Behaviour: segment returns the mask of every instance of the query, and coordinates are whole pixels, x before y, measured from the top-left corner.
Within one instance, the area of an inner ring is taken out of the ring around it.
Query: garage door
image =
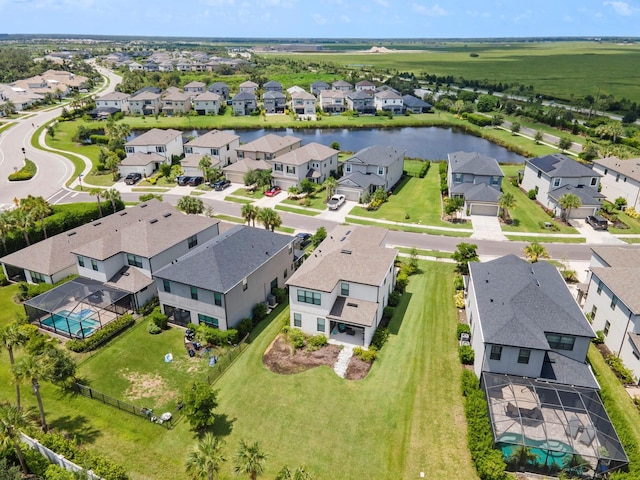
[[[225,172],[225,175],[226,179],[227,179],[233,183],[235,183],[244,184],[243,173],[233,172]]]
[[[470,214],[477,215],[497,216],[498,210],[498,206],[494,205],[478,204],[472,204],[470,210]]]
[[[341,194],[345,195],[346,200],[355,201],[359,201],[360,195],[360,191],[358,190],[354,190],[346,188],[341,188],[339,187],[335,190],[336,194]]]
[[[579,208],[573,209],[570,212],[570,218],[573,219],[584,219],[586,216],[593,215],[594,208],[592,207],[583,207]]]

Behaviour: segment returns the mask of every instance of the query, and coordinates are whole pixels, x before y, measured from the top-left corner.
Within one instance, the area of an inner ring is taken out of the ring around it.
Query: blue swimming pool
[[[84,309],[78,312],[71,312],[67,310],[63,310],[53,314],[52,316],[41,321],[42,325],[51,328],[57,333],[63,334],[67,336],[84,338],[89,336],[95,332],[100,325],[99,321],[88,318],[96,312],[90,309]]]
[[[530,452],[537,456],[537,463],[541,465],[556,466],[561,469],[568,458],[574,454],[573,448],[569,445],[563,442],[554,440],[544,441],[535,440],[525,437],[524,442],[529,448]],[[497,444],[502,452],[504,458],[507,459],[514,453],[520,444],[521,435],[513,434],[503,434],[498,440]]]

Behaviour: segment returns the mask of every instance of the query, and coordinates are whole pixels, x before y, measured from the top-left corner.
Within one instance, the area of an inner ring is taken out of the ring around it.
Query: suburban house
[[[401,95],[389,89],[381,91],[375,93],[373,102],[376,110],[389,111],[395,115],[399,115],[403,113],[403,99]]]
[[[237,157],[237,162],[223,168],[226,178],[235,183],[244,183],[244,174],[250,170],[267,170],[272,169],[273,165],[271,161],[301,146],[301,139],[291,136],[281,136],[273,134],[269,134],[241,146],[236,149]]]
[[[406,151],[397,149],[393,147],[387,147],[375,145],[360,150],[344,162],[343,176],[338,181],[336,192],[344,195],[349,200],[360,201],[365,193],[373,194],[377,188],[381,188],[388,192],[402,177],[404,161]]]
[[[357,90],[353,92],[349,92],[346,96],[346,101],[347,109],[354,111],[360,114],[375,114],[376,108],[373,103],[373,97],[370,90]]]
[[[204,171],[200,167],[200,162],[205,155],[198,153],[193,153],[189,154],[185,154],[185,157],[180,161],[180,165],[182,169],[182,175],[185,177],[204,177]],[[216,158],[211,158],[212,168],[220,168],[220,163]]]
[[[202,243],[191,251],[154,273],[161,307],[172,323],[185,326],[189,323],[199,324],[203,323],[222,330],[236,328],[242,319],[251,317],[253,307],[257,304],[267,302],[274,288],[283,288],[287,277],[293,272],[294,264],[293,237],[258,228],[237,225],[207,242]]]
[[[208,87],[208,91],[219,95],[226,101],[229,97],[229,89],[228,85],[222,82],[214,82],[213,84]]]
[[[341,225],[334,228],[325,239],[285,283],[289,287],[290,309],[290,326],[311,335],[323,334],[329,339],[356,346],[368,348],[382,317],[383,310],[394,287],[396,250],[384,247],[387,231],[383,228]]]
[[[496,159],[474,152],[464,152],[460,151],[448,154],[447,184],[450,197],[460,197],[464,199],[464,209],[468,215],[486,215],[497,216],[499,212],[499,200],[501,193],[501,183],[504,175]]]
[[[402,100],[405,111],[416,114],[423,113],[428,113],[432,109],[432,105],[412,95],[406,95],[402,97]]]
[[[267,114],[284,113],[287,103],[285,94],[280,91],[267,91],[263,96],[264,109]]]
[[[239,146],[239,136],[226,131],[212,130],[191,140],[183,146],[185,155],[194,154],[208,155],[211,159],[213,166],[218,166],[223,167],[235,162],[237,158],[236,150]]]
[[[232,110],[234,115],[241,116],[248,115],[257,108],[256,95],[252,93],[245,91],[241,91],[232,98]]]
[[[598,192],[598,186],[601,174],[586,166],[561,154],[551,154],[546,156],[525,160],[525,168],[521,184],[521,188],[528,192],[532,190],[536,191],[536,199],[545,207],[554,211],[557,216],[563,215],[562,209],[558,203],[561,196],[568,193],[576,194],[580,199],[582,204],[580,208],[571,209],[569,213],[570,218],[584,218],[589,215],[594,215],[601,206],[604,195]]]
[[[355,91],[367,91],[373,94],[373,93],[376,89],[376,85],[372,82],[367,80],[363,80],[358,82],[355,84]]]
[[[317,96],[319,95],[321,91],[330,89],[330,85],[325,82],[321,81],[315,81],[310,85],[310,89],[311,93]]]
[[[255,94],[259,86],[257,83],[250,81],[245,81],[239,85],[239,91],[242,92],[248,93]]]
[[[348,92],[341,90],[330,90],[326,89],[320,91],[319,98],[320,106],[323,112],[332,114],[333,113],[341,113],[345,111],[345,99]]]
[[[605,246],[601,247],[593,247],[590,267],[591,273],[584,309],[591,320],[593,328],[597,331],[602,331],[605,337],[605,343],[612,353],[620,358],[626,367],[630,369],[636,378],[640,378],[640,284],[638,280],[640,273],[640,250],[635,246]]]
[[[149,177],[163,164],[168,163],[167,158],[158,153],[145,153],[137,152],[129,155],[123,159],[121,161],[118,165],[118,173],[121,179],[132,173],[138,173],[145,177]]]
[[[632,207],[640,212],[640,158],[622,160],[615,157],[609,157],[601,159],[595,159],[593,165],[593,170],[602,176],[601,181],[602,188],[601,193],[604,194],[607,200],[613,203],[617,198],[621,197],[625,199],[628,207]]]
[[[304,91],[300,92],[295,92],[291,94],[291,107],[297,117],[310,120],[315,120],[316,116],[316,97],[310,93]]]
[[[132,96],[129,100],[129,110],[132,115],[155,115],[160,113],[162,106],[162,99],[161,94],[148,91],[143,91]]]
[[[207,91],[205,83],[197,81],[193,81],[189,83],[185,85],[184,84],[183,90],[185,93],[198,94],[205,93],[203,92]],[[194,96],[196,95],[191,95]]]
[[[182,134],[179,130],[153,128],[125,143],[125,149],[127,156],[137,153],[145,153],[143,154],[157,153],[166,159],[167,163],[171,163],[172,156],[181,156],[183,153],[183,141]]]
[[[193,95],[186,92],[180,92],[179,90],[165,93],[162,97],[162,112],[168,116],[171,116],[175,114],[187,114],[191,109],[191,99]]]
[[[313,183],[321,184],[329,176],[331,171],[337,171],[338,167],[338,157],[339,151],[315,142],[306,145],[279,156],[275,159],[268,161],[272,166],[272,184],[280,187],[285,190],[292,186],[300,187],[300,182],[305,178],[309,178]]]
[[[96,99],[96,107],[98,110],[105,109],[116,109],[125,113],[129,113],[129,101],[130,95],[125,93],[119,92],[114,91]]]
[[[224,101],[222,96],[218,94],[207,91],[199,94],[193,98],[193,109],[200,115],[217,115],[219,112],[221,104]]]
[[[505,458],[509,458],[517,447],[536,445],[542,451],[535,463],[550,465],[553,461],[560,465],[576,454],[583,459],[582,472],[591,474],[616,469],[628,463],[628,459],[606,413],[598,393],[599,385],[586,359],[590,343],[595,334],[556,267],[545,261],[530,264],[512,254],[487,262],[469,262],[469,278],[466,291],[466,316],[471,328],[471,344],[475,354],[474,371],[480,379],[488,404],[494,441]]]
[[[278,92],[282,93],[283,88],[281,83],[272,80],[267,82],[263,85],[264,92]]]
[[[343,80],[340,80],[333,82],[331,86],[333,90],[338,90],[348,92],[353,90],[353,85]]]

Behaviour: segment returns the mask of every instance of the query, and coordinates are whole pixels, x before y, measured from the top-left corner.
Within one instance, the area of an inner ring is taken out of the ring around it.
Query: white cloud
[[[319,25],[323,25],[327,23],[327,19],[323,16],[317,13],[313,15],[313,19],[316,24]]]
[[[344,14],[340,16],[340,20],[344,23],[349,23],[351,22],[351,18],[347,15]]]
[[[386,8],[390,6],[388,0],[376,0],[376,3],[382,7],[384,7]]]
[[[426,6],[415,2],[412,6],[414,12],[418,14],[431,17],[436,17],[445,16],[449,13],[438,4],[431,6]]]
[[[612,8],[614,12],[618,15],[625,16],[630,16],[634,14],[638,10],[630,6],[627,2],[621,1],[604,1],[604,5]]]

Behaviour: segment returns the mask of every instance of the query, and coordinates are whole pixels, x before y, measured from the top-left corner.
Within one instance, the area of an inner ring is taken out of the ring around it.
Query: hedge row
[[[482,127],[489,126],[492,124],[492,118],[483,115],[470,113],[466,115],[466,119],[471,123]]]
[[[109,339],[114,337],[122,331],[134,324],[135,320],[131,314],[126,314],[109,323],[105,326],[97,331],[87,338],[83,340],[73,339],[67,342],[66,343],[67,348],[72,351],[77,353],[90,351],[96,348]]]
[[[24,181],[29,180],[35,176],[37,172],[37,168],[34,162],[30,161],[32,160],[25,159],[25,165],[19,170],[9,175],[8,178],[9,181]]]
[[[462,375],[462,392],[464,396],[464,409],[467,422],[467,437],[468,445],[477,473],[481,480],[504,480],[508,477],[505,472],[506,465],[501,452],[494,448],[492,431],[488,412],[488,408],[484,393],[480,388],[478,379],[474,373],[465,369]]]

